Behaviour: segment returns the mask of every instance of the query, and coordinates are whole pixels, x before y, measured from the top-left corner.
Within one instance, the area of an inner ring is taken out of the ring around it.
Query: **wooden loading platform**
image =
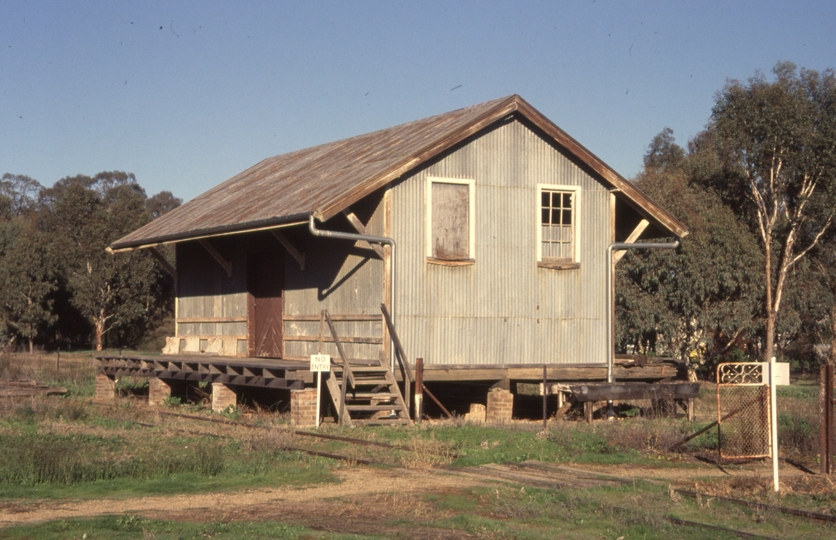
[[[424,364],[424,381],[439,382],[474,381],[498,381],[503,380],[543,382],[543,364],[466,365],[440,365]],[[687,378],[687,370],[684,364],[673,359],[638,356],[616,355],[613,373],[616,381],[630,381],[653,382],[667,380],[683,380]],[[603,363],[595,364],[546,364],[546,376],[549,381],[569,382],[578,381],[607,381],[607,366]]]
[[[614,369],[616,385],[606,385],[607,368],[605,364],[496,365],[422,365],[420,384],[432,383],[444,401],[449,399],[455,405],[469,405],[484,400],[478,389],[502,388],[511,391],[511,381],[520,383],[549,382],[549,395],[558,395],[560,412],[565,412],[564,400],[582,404],[586,419],[590,421],[594,405],[604,400],[619,400],[672,398],[675,402],[690,405],[699,385],[685,384],[684,364],[670,359],[631,357],[617,357]],[[208,354],[146,356],[102,353],[94,357],[98,375],[102,377],[103,391],[109,392],[113,382],[122,376],[148,378],[150,386],[149,403],[158,403],[161,398],[156,389],[164,388],[163,400],[175,383],[210,383],[213,387],[213,410],[216,410],[215,393],[224,401],[218,410],[235,404],[236,387],[308,391],[315,385],[315,375],[310,370],[310,363],[299,360],[227,357]],[[412,422],[410,390],[416,383],[411,367],[403,363],[392,373],[385,353],[375,360],[346,358],[338,337],[334,336],[341,354],[331,359],[331,370],[322,380],[339,422],[347,426],[376,424],[380,425],[403,424]],[[398,359],[406,356],[397,342]],[[422,385],[423,391],[432,397],[428,387]],[[692,417],[692,406],[688,406],[688,414]],[[469,382],[480,384],[460,386]]]
[[[94,357],[99,372],[111,376],[153,377],[201,382],[217,382],[246,386],[257,386],[273,388],[300,389],[314,381],[308,362],[293,360],[224,357],[201,354],[152,356],[111,354],[99,354]],[[543,366],[527,364],[493,365],[438,365],[424,364],[424,382],[493,381],[507,380],[539,382],[543,380]],[[685,379],[684,365],[671,359],[639,359],[617,356],[614,369],[614,378],[618,381],[638,381],[651,382],[667,380]],[[546,375],[549,381],[571,382],[576,381],[606,381],[606,364],[546,364]],[[394,376],[402,383],[401,370],[396,370]]]
[[[98,373],[114,377],[127,376],[225,384],[283,389],[303,389],[306,383],[313,383],[313,376],[309,369],[309,364],[304,362],[254,358],[237,358],[203,355],[175,355],[161,356],[121,355],[99,354],[94,357]]]

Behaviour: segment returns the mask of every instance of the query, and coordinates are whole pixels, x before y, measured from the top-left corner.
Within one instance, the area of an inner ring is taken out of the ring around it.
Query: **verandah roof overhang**
[[[221,226],[208,229],[187,231],[143,239],[130,244],[119,241],[113,243],[106,250],[112,253],[117,253],[155,247],[167,244],[245,233],[270,230],[299,225],[308,224],[310,213],[292,216],[285,216],[237,224]]]

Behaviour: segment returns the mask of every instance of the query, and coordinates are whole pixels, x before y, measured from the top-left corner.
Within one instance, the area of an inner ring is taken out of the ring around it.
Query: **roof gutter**
[[[381,244],[390,246],[391,250],[390,271],[391,295],[390,313],[393,326],[395,326],[395,321],[396,311],[395,307],[396,299],[396,243],[393,238],[335,231],[317,229],[314,215],[309,215],[309,230],[314,236],[353,241],[365,241],[371,243]],[[394,338],[390,334],[390,369],[394,371],[395,358],[394,357],[395,351]]]

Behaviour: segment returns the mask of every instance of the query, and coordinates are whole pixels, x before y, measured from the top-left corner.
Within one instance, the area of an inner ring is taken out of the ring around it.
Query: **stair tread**
[[[389,371],[388,367],[376,366],[352,366],[351,371],[356,374],[359,373],[385,373]]]
[[[411,423],[410,419],[400,418],[382,418],[378,419],[351,419],[355,425],[407,425]]]
[[[346,408],[350,411],[377,411],[398,410],[402,410],[401,406],[394,404],[366,405],[355,405],[347,403]]]

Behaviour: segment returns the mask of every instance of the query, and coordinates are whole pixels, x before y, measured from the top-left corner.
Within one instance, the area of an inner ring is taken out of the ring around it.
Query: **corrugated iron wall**
[[[399,246],[397,328],[408,354],[434,364],[605,363],[605,252],[610,234],[609,192],[568,158],[521,123],[515,121],[498,127],[393,187],[393,234]],[[450,267],[425,262],[426,181],[428,176],[475,179],[475,265]],[[536,267],[536,245],[539,211],[536,192],[537,184],[579,185],[580,269],[560,270]]]

